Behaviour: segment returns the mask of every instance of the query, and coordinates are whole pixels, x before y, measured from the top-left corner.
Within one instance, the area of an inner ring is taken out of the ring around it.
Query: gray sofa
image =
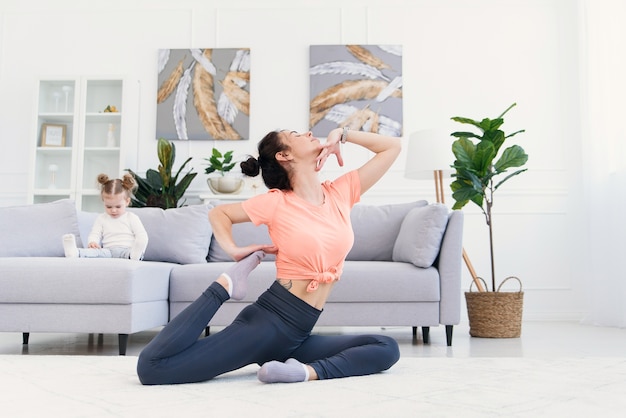
[[[23,343],[27,345],[30,332],[114,333],[119,335],[120,354],[125,354],[129,334],[162,326],[188,306],[232,262],[214,239],[207,218],[211,205],[194,205],[165,211],[155,208],[130,209],[139,215],[150,237],[144,261],[109,259],[64,259],[60,236],[73,231],[83,242],[97,214],[77,211],[71,200],[17,207],[0,208],[0,332],[23,332]],[[347,258],[343,273],[321,315],[318,326],[412,326],[414,336],[421,326],[424,340],[428,344],[430,326],[445,325],[447,345],[451,345],[453,326],[459,323],[460,313],[463,214],[459,211],[450,212],[441,205],[418,202],[380,206],[358,205],[351,212],[356,243]],[[269,255],[250,275],[248,295],[241,301],[228,301],[206,327],[228,325],[244,306],[253,302],[275,279],[273,256]],[[234,225],[233,234],[238,244],[270,242],[266,228],[247,224]]]

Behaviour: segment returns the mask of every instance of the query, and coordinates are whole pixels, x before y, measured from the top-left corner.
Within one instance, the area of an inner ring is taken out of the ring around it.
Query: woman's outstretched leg
[[[162,331],[144,348],[139,357],[137,371],[141,381],[144,375],[161,360],[181,353],[197,342],[200,335],[221,305],[233,295],[233,297],[244,298],[247,278],[252,270],[257,267],[264,255],[263,251],[257,251],[230,267],[214,282],[190,305],[164,327]],[[224,281],[228,284],[225,286],[219,283]]]
[[[148,358],[152,360],[156,360],[169,357],[183,351],[191,345],[196,342],[200,335],[216,312],[223,303],[229,299],[226,289],[217,282],[213,282],[194,302],[187,307],[178,315],[169,322],[162,330],[141,352],[139,360],[143,358]]]

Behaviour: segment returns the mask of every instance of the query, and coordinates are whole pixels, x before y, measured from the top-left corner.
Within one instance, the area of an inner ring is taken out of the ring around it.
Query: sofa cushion
[[[82,242],[88,243],[89,234],[93,226],[93,225],[100,213],[94,212],[90,212],[79,210],[81,211],[77,211],[78,224],[80,235]]]
[[[141,220],[148,235],[149,241],[144,257],[145,261],[164,261],[182,264],[205,263],[212,234],[212,229],[208,220],[208,212],[211,206],[207,205],[192,205],[164,210],[160,208],[149,207],[139,208],[128,208],[128,210],[138,215]]]
[[[337,302],[357,303],[362,302],[436,302],[440,300],[440,285],[439,274],[435,266],[427,269],[418,268],[408,263],[385,262],[379,261],[351,261],[345,263],[342,277],[335,285],[328,299],[328,303]]]
[[[426,269],[417,268],[409,263],[358,261],[345,262],[342,278],[335,285],[328,302],[362,303],[373,302],[438,302],[440,298],[440,286],[438,270],[433,267]],[[170,303],[179,306],[172,314],[172,318],[186,306],[198,298],[207,287],[224,271],[235,262],[215,262],[202,265],[173,266],[170,277]],[[226,303],[250,303],[256,301],[260,294],[270,287],[275,279],[275,263],[264,261],[251,272],[248,280],[247,293],[242,301],[231,300]]]
[[[351,220],[355,238],[354,244],[347,256],[347,260],[362,261],[391,261],[394,245],[404,218],[411,209],[428,205],[425,200],[406,203],[377,206],[360,204],[355,205],[351,212]]]
[[[234,224],[232,228],[233,239],[238,246],[245,246],[253,244],[271,244],[272,242],[269,236],[268,230],[266,225],[261,225],[257,226],[250,222],[244,222],[246,223]],[[231,262],[233,260],[221,247],[213,235],[211,241],[207,260],[210,262]],[[270,261],[275,260],[275,254],[266,254],[264,261]]]
[[[72,233],[77,237],[77,244],[82,245],[78,225],[75,203],[67,198],[52,202],[21,206],[6,207],[0,208],[0,257],[65,257],[61,237],[65,234]]]
[[[432,204],[422,207],[418,207],[411,210],[404,219],[398,236],[393,247],[393,261],[411,263],[418,267],[427,268],[433,264],[439,252],[441,241],[447,225],[449,213],[447,207],[442,204]]]
[[[225,271],[235,263],[233,260],[229,262],[212,262],[201,265],[180,265],[174,266],[170,274],[170,292],[169,296],[170,302],[190,302],[196,300],[207,288],[214,281]],[[249,275],[247,285],[247,292],[243,302],[254,302],[262,292],[269,288],[275,280],[276,275],[275,262],[262,261]],[[238,301],[229,300],[233,303]]]
[[[0,290],[0,304],[14,303],[19,304],[81,304],[85,305],[112,304],[127,304],[156,301],[164,301],[168,299],[170,273],[175,264],[122,259],[41,257],[36,259],[17,257],[0,258]]]
[[[257,226],[250,222],[246,222],[233,225],[232,230],[233,239],[238,246],[245,246],[253,244],[272,244],[266,224]],[[232,258],[223,250],[213,235],[211,242],[207,259],[210,262],[233,262]],[[214,206],[231,203],[233,202],[218,200],[213,200],[209,203]],[[275,254],[266,254],[264,261],[271,261],[275,260]]]

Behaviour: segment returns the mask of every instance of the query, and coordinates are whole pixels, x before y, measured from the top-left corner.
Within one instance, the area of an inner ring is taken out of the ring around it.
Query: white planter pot
[[[228,176],[221,176],[219,177],[210,177],[207,179],[207,183],[212,192],[216,194],[236,194],[240,192],[243,188],[244,184],[244,180],[240,178]]]

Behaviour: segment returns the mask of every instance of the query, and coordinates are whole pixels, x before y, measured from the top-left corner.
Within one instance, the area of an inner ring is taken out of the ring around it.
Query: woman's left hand
[[[339,166],[343,166],[344,162],[341,153],[341,148],[340,144],[341,136],[343,132],[343,128],[337,128],[330,131],[324,144],[321,144],[321,150],[316,160],[316,171],[320,171],[329,157],[334,154],[336,156]]]

